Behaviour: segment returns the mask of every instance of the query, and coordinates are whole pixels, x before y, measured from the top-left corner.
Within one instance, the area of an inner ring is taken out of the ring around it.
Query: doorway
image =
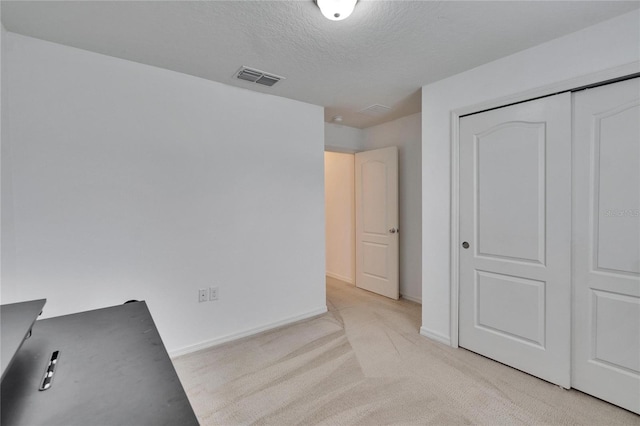
[[[399,296],[399,238],[398,185],[398,149],[394,146],[350,154],[326,152],[325,159],[326,259],[327,276],[353,284],[360,288],[397,300]]]
[[[325,156],[325,230],[326,252],[326,276],[351,284],[355,286],[355,174],[354,170],[355,160],[354,154],[333,152],[326,151]]]

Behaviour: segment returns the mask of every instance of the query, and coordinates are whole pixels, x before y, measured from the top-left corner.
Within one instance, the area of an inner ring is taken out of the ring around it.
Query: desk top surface
[[[40,313],[47,299],[41,299],[30,301],[17,303],[7,304],[0,306],[0,332],[1,342],[0,349],[1,379],[3,379],[16,354],[17,354],[30,330]]]
[[[1,424],[6,426],[19,425],[198,425],[197,420],[145,303],[137,302],[118,306],[37,321],[34,325],[32,336],[26,340],[2,382],[1,399]],[[38,390],[52,352],[58,350],[59,356],[50,388],[44,391]]]

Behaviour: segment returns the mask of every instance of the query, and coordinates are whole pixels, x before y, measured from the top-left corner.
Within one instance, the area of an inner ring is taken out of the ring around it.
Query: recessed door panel
[[[593,290],[592,295],[593,333],[591,345],[592,356],[594,360],[619,369],[625,370],[634,375],[640,374],[640,298],[613,293]]]
[[[373,277],[387,280],[388,276],[387,260],[388,254],[388,245],[368,242],[363,242],[362,246],[363,268],[363,274]]]
[[[477,247],[479,255],[491,257],[495,256],[525,262],[544,263],[545,161],[545,123],[510,122],[499,125],[474,137],[476,181]]]
[[[635,102],[631,102],[593,117],[594,121],[594,175],[596,179],[593,194],[597,199],[596,220],[594,221],[597,240],[595,256],[597,268],[625,273],[640,273],[640,245],[637,240],[640,233],[640,224],[638,208],[640,204],[640,192],[637,187],[640,180],[640,128],[640,106]]]
[[[570,386],[570,319],[571,121],[571,94],[563,94],[463,117],[460,121],[460,196],[459,345],[564,387]]]
[[[362,209],[370,213],[363,216],[363,232],[371,234],[387,234],[387,210],[386,205],[387,201],[386,168],[384,163],[379,161],[370,161],[361,163],[361,170],[362,184],[361,189]]]
[[[476,308],[476,327],[502,334],[506,338],[535,345],[544,348],[545,318],[545,282],[480,271],[476,271]]]

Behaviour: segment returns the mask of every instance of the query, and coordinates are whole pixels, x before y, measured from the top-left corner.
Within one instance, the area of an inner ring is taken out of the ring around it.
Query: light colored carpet
[[[426,425],[480,424],[484,425],[547,424],[570,425],[640,425],[639,416],[574,390],[566,390],[463,349],[454,349],[419,336],[421,306],[405,300],[393,301],[329,278],[327,284],[328,314],[258,335],[176,358],[173,363],[202,425],[244,425],[248,424],[293,425]]]

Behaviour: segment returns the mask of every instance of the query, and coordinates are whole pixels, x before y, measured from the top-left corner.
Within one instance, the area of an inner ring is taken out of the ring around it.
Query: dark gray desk
[[[26,302],[7,304],[0,306],[0,334],[1,338],[0,353],[1,373],[0,380],[3,379],[12,362],[22,345],[31,328],[40,314],[47,299],[41,299]]]
[[[137,302],[118,306],[37,321],[33,327],[32,336],[26,340],[2,382],[1,397],[1,422],[2,426],[23,425],[33,426],[38,425],[100,425],[198,425],[197,420],[166,351],[145,303]],[[60,354],[50,389],[40,392],[38,388],[51,354],[58,349]]]

